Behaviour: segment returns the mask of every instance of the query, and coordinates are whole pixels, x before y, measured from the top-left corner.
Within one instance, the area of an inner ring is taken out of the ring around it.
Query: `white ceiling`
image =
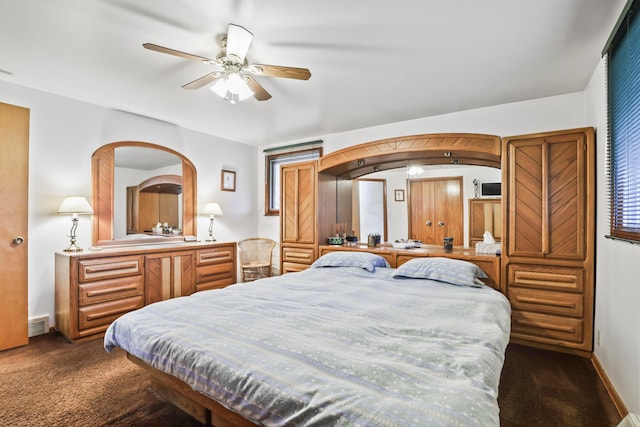
[[[451,112],[584,90],[599,59],[602,48],[626,0],[383,0],[270,0],[0,0],[0,80],[30,87],[107,107],[147,116],[234,141],[255,145],[306,140],[322,135]],[[183,90],[180,86],[214,70],[211,66],[144,49],[141,44],[148,42],[214,59],[229,22],[244,26],[255,35],[247,56],[248,62],[309,68],[313,76],[307,81],[266,77],[256,78],[274,98],[260,103],[252,98],[233,106],[205,88],[194,91]]]

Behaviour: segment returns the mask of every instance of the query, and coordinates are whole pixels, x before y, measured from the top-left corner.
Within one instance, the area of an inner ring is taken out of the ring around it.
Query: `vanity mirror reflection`
[[[407,174],[408,167],[386,170],[365,175],[361,178],[384,180],[390,193],[400,189],[405,191],[405,200],[386,199],[386,212],[378,211],[380,215],[386,214],[386,218],[388,241],[411,238],[427,242],[425,237],[420,238],[419,233],[424,232],[423,236],[430,231],[434,240],[428,243],[440,244],[442,240],[440,234],[452,235],[455,231],[454,245],[474,247],[476,240],[470,237],[470,223],[479,220],[471,218],[470,201],[476,200],[480,202],[489,201],[496,203],[496,198],[475,197],[473,180],[476,179],[480,182],[501,182],[501,169],[492,167],[469,165],[420,165],[422,172],[414,177]],[[443,185],[441,198],[456,200],[456,208],[451,210],[456,215],[449,215],[445,218],[427,218],[427,210],[432,209],[433,215],[437,215],[438,205],[447,207],[451,203],[442,200],[436,205],[430,204],[429,197],[421,199],[415,190],[437,182],[450,182],[459,183],[459,187],[448,188],[452,186]],[[497,230],[489,230],[498,236]],[[440,227],[438,223],[442,220],[444,224]],[[385,220],[381,215],[379,221]],[[425,224],[430,220],[431,226]],[[498,206],[501,199],[497,199]]]
[[[474,179],[484,182],[501,182],[501,138],[494,135],[459,133],[413,135],[379,140],[345,148],[326,155],[320,159],[319,170],[321,175],[336,177],[337,206],[335,222],[353,224],[352,197],[345,196],[344,188],[357,178],[384,179],[390,192],[395,194],[397,189],[405,192],[404,200],[387,199],[388,241],[411,238],[427,233],[414,233],[418,227],[438,227],[442,221],[442,229],[454,227],[464,231],[453,245],[460,246],[469,246],[469,200],[475,197]],[[455,191],[447,185],[442,185],[445,199],[449,191],[462,194],[454,210],[463,213],[454,220],[458,223],[453,225],[449,219],[423,218],[424,205],[413,199],[411,182],[435,180],[437,177],[447,181],[453,178],[461,182]],[[408,171],[411,166],[420,166],[421,174],[409,176]],[[413,222],[419,224],[410,224],[413,212]],[[320,230],[324,225],[320,222]]]
[[[183,240],[184,236],[196,234],[195,216],[196,206],[195,188],[196,178],[196,170],[192,163],[180,153],[165,147],[145,142],[133,141],[119,141],[102,146],[92,155],[93,206],[95,213],[93,219],[93,246],[99,246],[138,243],[149,243],[154,239],[164,241]],[[152,230],[158,223],[167,223],[167,227],[162,230]],[[157,208],[146,211],[140,202],[150,205],[156,204]],[[161,204],[168,205],[162,217],[155,210],[162,210]],[[141,224],[139,219],[149,217]],[[143,200],[153,200],[148,203]]]

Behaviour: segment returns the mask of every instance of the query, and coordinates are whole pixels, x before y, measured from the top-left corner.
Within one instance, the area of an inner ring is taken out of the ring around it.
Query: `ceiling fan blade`
[[[256,75],[261,75],[273,77],[289,78],[294,79],[307,80],[312,76],[309,70],[305,68],[300,68],[281,66],[258,64],[253,64],[248,67],[250,72]]]
[[[243,77],[251,89],[254,93],[254,98],[259,101],[266,101],[272,97],[252,76],[244,74]]]
[[[158,52],[172,55],[195,61],[201,62],[212,65],[218,63],[214,60],[209,58],[183,52],[169,48],[150,43],[144,43],[143,46],[144,48]]]
[[[183,89],[193,90],[198,89],[207,85],[211,83],[220,77],[221,73],[217,71],[210,73],[182,86]]]
[[[244,61],[253,37],[252,33],[243,27],[235,24],[229,24],[228,28],[226,54],[229,55],[234,55],[240,59],[240,63]]]

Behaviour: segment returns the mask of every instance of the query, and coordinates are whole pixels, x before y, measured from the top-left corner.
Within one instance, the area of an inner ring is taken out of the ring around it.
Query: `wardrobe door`
[[[29,109],[0,103],[0,183],[0,216],[2,220],[0,224],[0,255],[2,272],[0,280],[0,350],[28,344],[28,301],[27,278],[28,270],[27,255],[28,230],[27,226],[28,206],[28,156],[29,134]]]
[[[453,245],[464,245],[463,218],[462,177],[446,177],[442,178],[412,179],[408,182],[409,194],[408,212],[409,218],[409,237],[414,240],[418,240],[426,244],[443,245],[443,237],[454,237]]]

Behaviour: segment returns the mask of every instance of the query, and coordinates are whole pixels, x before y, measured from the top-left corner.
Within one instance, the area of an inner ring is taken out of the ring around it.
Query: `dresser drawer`
[[[233,270],[234,266],[233,263],[225,263],[201,266],[198,266],[196,270],[196,283],[199,284],[212,281],[217,281],[226,279],[233,280]]]
[[[508,292],[508,297],[513,309],[560,315],[562,316],[583,317],[583,298],[581,294],[550,291],[539,289],[534,289],[511,287]]]
[[[84,330],[91,329],[90,334],[98,332],[94,328],[103,326],[105,331],[110,323],[120,316],[130,311],[140,308],[144,305],[144,299],[142,294],[138,296],[130,297],[84,307],[80,308],[78,317],[80,336],[85,335]]]
[[[511,333],[513,337],[536,341],[546,342],[563,341],[579,344],[583,343],[584,339],[583,328],[584,323],[582,319],[570,318],[518,310],[513,310],[512,315],[512,324]]]
[[[78,264],[79,272],[79,282],[87,282],[128,276],[141,275],[143,271],[143,255],[139,256],[117,257],[98,259],[80,260]]]
[[[99,303],[112,300],[134,296],[143,294],[144,284],[142,275],[119,278],[110,280],[104,280],[95,282],[83,283],[79,285],[79,305],[82,306]]]
[[[233,263],[235,256],[235,245],[228,245],[209,249],[203,249],[197,251],[197,265],[204,265],[224,263]]]
[[[282,259],[283,263],[291,263],[300,264],[311,265],[315,259],[315,250],[312,248],[286,247],[282,247]]]
[[[584,269],[580,268],[549,266],[541,266],[525,264],[510,264],[508,268],[508,281],[509,286],[515,286],[573,292],[583,292],[584,286]]]
[[[281,274],[283,274],[302,271],[307,269],[311,266],[308,264],[300,264],[296,263],[284,262],[282,267],[282,271]]]

